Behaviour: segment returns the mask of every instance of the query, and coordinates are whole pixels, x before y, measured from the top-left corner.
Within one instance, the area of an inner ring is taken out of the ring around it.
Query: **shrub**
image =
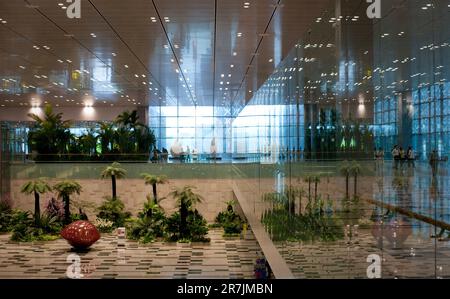
[[[61,224],[57,222],[56,217],[52,217],[46,214],[45,214],[40,217],[40,221],[37,226],[28,212],[24,212],[20,211],[15,214],[13,220],[14,226],[12,232],[11,240],[16,241],[22,242],[43,241],[47,241],[54,240],[59,238],[59,233],[61,229]]]
[[[179,212],[174,213],[171,217],[168,218],[168,224],[169,240],[175,241],[209,242],[210,238],[206,238],[208,231],[207,223],[205,219],[196,211],[188,211],[186,231],[187,233],[185,237],[181,236],[180,229],[181,218]]]
[[[240,234],[242,231],[244,223],[245,223],[237,213],[236,214],[233,208],[234,202],[228,202],[227,204],[227,208],[226,210],[219,213],[216,218],[216,223],[218,223],[222,228],[223,226],[224,230],[225,236],[232,236]]]
[[[110,197],[106,197],[104,202],[98,209],[97,218],[108,220],[112,222],[115,228],[124,226],[127,219],[131,217],[131,213],[124,211],[124,205],[122,201],[118,198]]]
[[[10,204],[2,199],[0,202],[0,232],[6,232],[10,231],[11,227],[11,224],[14,212],[11,207]]]
[[[146,202],[142,211],[138,214],[138,218],[129,224],[128,231],[127,235],[129,239],[135,240],[144,243],[148,243],[153,241],[157,238],[166,237],[167,219],[162,209],[158,205],[153,203],[149,197]]]

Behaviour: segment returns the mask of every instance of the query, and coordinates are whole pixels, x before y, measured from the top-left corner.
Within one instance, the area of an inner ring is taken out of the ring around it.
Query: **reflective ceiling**
[[[329,2],[328,0],[157,0],[81,0],[81,19],[69,19],[66,14],[66,0],[0,0],[0,106],[36,106],[48,102],[61,106],[93,105],[98,106],[122,106],[175,105],[204,105],[227,106],[234,102],[246,103],[252,96],[252,92],[258,89],[288,53]]]

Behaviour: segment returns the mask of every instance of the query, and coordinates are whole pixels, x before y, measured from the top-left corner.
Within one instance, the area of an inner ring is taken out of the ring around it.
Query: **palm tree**
[[[144,125],[138,122],[139,118],[139,117],[136,110],[131,111],[133,112],[125,111],[121,114],[117,116],[116,121],[116,122],[118,125],[122,125],[126,127],[129,127],[134,128],[139,126],[143,126]]]
[[[154,204],[158,204],[157,193],[157,184],[164,184],[168,182],[168,180],[167,176],[162,175],[160,176],[153,175],[146,173],[144,173],[140,175],[144,178],[146,186],[147,185],[151,185],[152,187],[153,196],[154,200]]]
[[[35,222],[36,226],[38,226],[40,222],[40,194],[43,194],[51,191],[51,187],[49,185],[45,180],[41,178],[42,179],[33,180],[26,183],[22,186],[21,191],[22,193],[27,194],[34,194],[35,202],[35,209],[34,214]]]
[[[101,154],[103,155],[107,155],[111,153],[113,149],[115,132],[114,130],[114,126],[112,123],[100,122],[97,124],[99,125],[99,129],[97,131],[99,141],[100,139],[101,150]]]
[[[362,169],[360,164],[358,164],[355,160],[350,167],[350,172],[353,174],[354,178],[354,196],[355,200],[357,196],[357,188],[358,176],[361,172]]]
[[[116,179],[120,179],[125,177],[127,173],[125,169],[121,168],[120,167],[120,163],[116,162],[114,162],[109,166],[105,169],[103,171],[101,175],[102,178],[109,178],[110,176],[112,183],[112,198],[115,199],[117,198],[116,185]]]
[[[64,205],[64,223],[68,225],[71,221],[70,212],[70,196],[75,193],[79,195],[82,190],[82,188],[80,184],[75,181],[71,180],[64,180],[54,185],[53,188],[58,194],[59,197],[63,199]]]
[[[316,175],[312,177],[312,180],[314,184],[315,196],[315,200],[317,200],[318,184],[320,183],[321,179],[320,180],[320,175]]]
[[[311,201],[311,185],[313,181],[313,176],[309,175],[305,177],[304,180],[305,183],[308,183],[308,200]]]
[[[346,180],[346,199],[349,199],[349,179],[351,166],[349,165],[348,161],[344,161],[344,162],[340,168],[340,173],[345,176]]]
[[[62,113],[54,113],[51,105],[47,104],[43,110],[44,117],[42,118],[36,114],[31,113],[27,116],[36,121],[28,134],[28,138],[29,148],[41,155],[46,155],[38,158],[52,159],[56,157],[57,154],[66,154],[71,137],[69,129],[71,122],[62,120]]]
[[[176,199],[179,205],[180,221],[180,236],[184,239],[187,235],[187,219],[189,212],[196,203],[200,203],[203,199],[199,194],[194,193],[193,189],[196,187],[186,186],[185,187],[177,189],[170,193],[171,196]]]

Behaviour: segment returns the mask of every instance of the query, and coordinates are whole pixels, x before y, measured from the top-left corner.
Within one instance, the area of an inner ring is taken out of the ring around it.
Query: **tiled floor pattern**
[[[81,274],[85,274],[86,278],[183,278],[218,278],[253,278],[254,263],[259,256],[261,250],[252,233],[249,230],[243,238],[222,238],[223,231],[218,229],[211,229],[209,235],[211,243],[195,243],[189,244],[156,242],[144,245],[130,240],[119,240],[113,235],[105,235],[86,253],[77,253],[81,259]],[[68,256],[73,253],[65,240],[61,239],[51,242],[41,242],[32,244],[11,242],[8,235],[0,235],[0,278],[67,278],[66,272],[71,263],[67,261]]]
[[[352,240],[342,240],[334,242],[316,242],[312,243],[292,242],[285,242],[276,244],[282,255],[285,259],[296,278],[338,278],[342,279],[351,278],[367,278],[367,270],[370,263],[366,260],[371,253],[379,255],[382,261],[381,268],[381,278],[450,278],[450,241],[435,241],[431,236],[432,230],[428,236],[420,235],[411,235],[403,242],[396,243],[391,239],[375,237],[370,229],[360,229],[357,237]]]

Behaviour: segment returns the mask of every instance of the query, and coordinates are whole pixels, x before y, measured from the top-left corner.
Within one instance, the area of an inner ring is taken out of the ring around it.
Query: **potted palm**
[[[54,185],[53,188],[58,194],[59,197],[63,199],[64,205],[64,223],[68,225],[71,221],[70,208],[70,196],[73,194],[77,194],[79,195],[82,190],[82,188],[80,184],[75,181],[71,180],[64,180]]]
[[[152,186],[152,190],[154,202],[154,204],[158,204],[157,191],[157,185],[160,184],[164,184],[168,182],[168,178],[165,176],[164,175],[158,176],[146,173],[141,174],[141,175],[144,179],[146,185],[150,185]]]
[[[37,227],[40,223],[40,195],[51,191],[51,187],[49,185],[45,180],[41,178],[42,179],[38,179],[30,181],[24,184],[21,189],[21,192],[25,194],[34,194],[35,201],[34,218]]]

